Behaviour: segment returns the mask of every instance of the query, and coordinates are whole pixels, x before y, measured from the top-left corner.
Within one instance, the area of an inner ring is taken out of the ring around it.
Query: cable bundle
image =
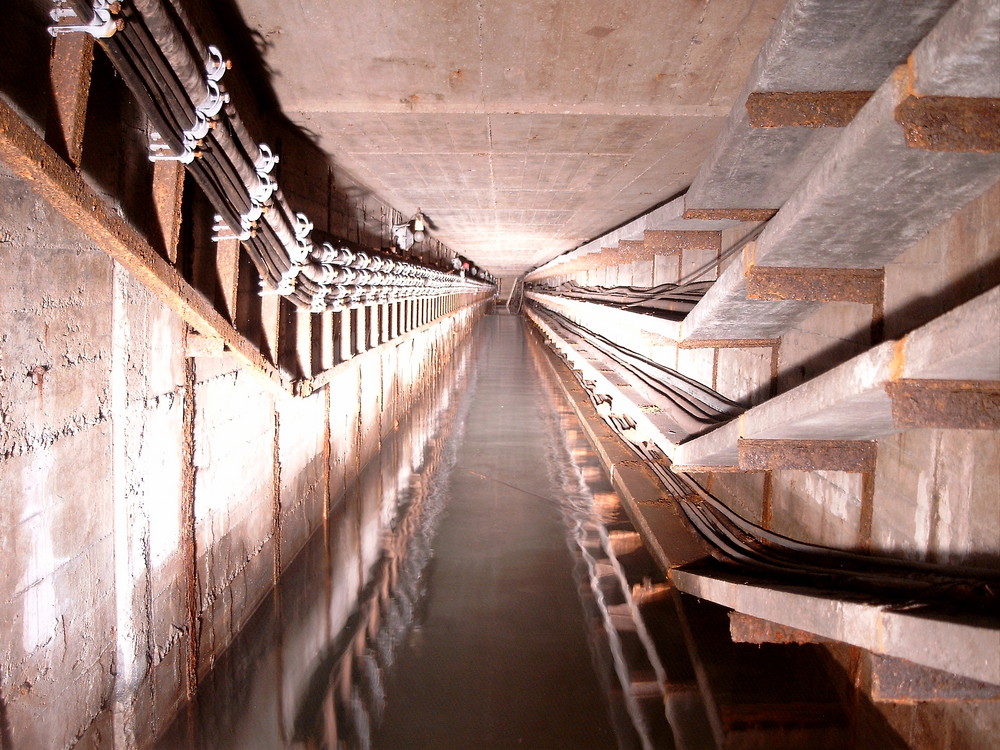
[[[112,63],[143,108],[153,128],[150,160],[175,160],[184,164],[217,212],[213,240],[239,239],[261,275],[261,294],[284,295],[297,306],[316,312],[352,305],[377,303],[405,297],[434,296],[487,287],[485,283],[449,275],[403,259],[389,260],[348,248],[345,243],[314,243],[309,217],[290,208],[272,174],[278,158],[269,147],[252,139],[222,83],[229,65],[218,48],[202,45],[180,9],[161,0],[131,0],[126,4],[110,0],[56,0],[50,33],[87,32],[98,38]]]

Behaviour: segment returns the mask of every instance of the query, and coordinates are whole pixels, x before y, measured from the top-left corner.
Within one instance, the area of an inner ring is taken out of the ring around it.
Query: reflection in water
[[[448,572],[436,569],[457,546],[441,524],[459,513],[454,496],[473,481],[495,488],[504,512],[519,513],[510,497],[519,492],[560,519],[583,615],[559,623],[578,621],[579,636],[556,630],[557,651],[549,656],[571,673],[555,675],[556,683],[594,683],[594,688],[569,687],[589,697],[570,715],[563,706],[539,713],[554,725],[545,729],[576,747],[652,748],[673,746],[664,724],[662,696],[647,694],[646,685],[657,683],[655,657],[643,652],[643,627],[630,621],[629,593],[609,535],[630,527],[597,459],[550,378],[537,343],[523,335],[520,319],[491,315],[477,331],[478,342],[466,341],[423,400],[419,401],[330,514],[329,525],[314,536],[289,567],[276,588],[199,687],[199,704],[176,720],[159,747],[264,749],[294,747],[358,750],[401,747],[398,737],[407,736],[407,747],[446,747],[437,740],[421,742],[391,725],[421,716],[426,723],[442,719],[413,685],[423,686],[424,677],[400,677],[424,656],[436,662],[428,608],[450,606],[441,602],[463,594],[439,589]],[[533,389],[513,398],[527,411],[511,420],[530,430],[531,449],[539,454],[542,478],[519,475],[518,458],[510,477],[486,454],[512,449],[491,437],[487,409],[497,408],[512,371]],[[534,580],[553,575],[551,556],[524,559],[532,584],[517,592],[474,592],[472,596],[529,596]],[[592,672],[563,650],[575,637],[588,642]],[[478,747],[506,747],[502,729],[493,728]],[[518,700],[544,703],[553,697],[537,686]],[[513,701],[511,684],[491,685],[498,701]],[[495,382],[481,381],[484,371],[507,365],[521,369],[494,373]],[[517,363],[490,359],[516,353]],[[467,614],[459,605],[454,611],[462,624]],[[602,694],[608,718],[592,716],[600,712]],[[519,655],[507,652],[501,658],[515,663]],[[409,700],[417,714],[399,710]],[[532,487],[539,495],[517,489],[533,482]],[[515,639],[508,648],[520,649],[525,642]],[[447,653],[441,660],[469,658]],[[483,557],[505,550],[483,549]],[[566,610],[565,599],[551,605]]]

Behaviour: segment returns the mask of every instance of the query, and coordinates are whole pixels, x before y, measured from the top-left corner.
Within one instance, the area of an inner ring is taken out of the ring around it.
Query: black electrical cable
[[[731,419],[743,410],[742,406],[727,399],[713,390],[606,338],[552,310],[545,310],[545,315],[563,327],[582,335],[586,340],[670,401],[680,412],[670,414],[680,427],[691,434],[701,431],[706,427],[719,424]],[[663,379],[668,377],[676,383],[682,383],[702,397],[697,396]],[[629,358],[641,363],[650,370],[643,369],[627,361]],[[705,402],[702,398],[707,399],[713,403]]]
[[[830,591],[840,591],[852,597],[863,596],[910,605],[940,604],[958,607],[995,618],[1000,614],[1000,571],[962,566],[944,566],[932,563],[856,553],[795,540],[765,529],[745,519],[706,491],[691,477],[668,472],[647,445],[635,443],[625,438],[625,444],[646,462],[692,525],[708,544],[713,558],[743,577],[762,576],[768,581],[798,584],[809,583]],[[601,404],[592,386],[575,372],[595,407]],[[623,428],[611,414],[602,419],[620,435]]]

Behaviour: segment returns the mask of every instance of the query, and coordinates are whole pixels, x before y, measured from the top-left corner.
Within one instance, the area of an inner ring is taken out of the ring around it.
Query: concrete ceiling
[[[248,26],[262,41],[264,62],[273,74],[272,86],[286,115],[316,136],[335,164],[383,200],[407,214],[420,208],[435,226],[434,237],[501,277],[517,275],[602,233],[686,189],[720,129],[784,0],[419,0],[285,0],[235,0]]]

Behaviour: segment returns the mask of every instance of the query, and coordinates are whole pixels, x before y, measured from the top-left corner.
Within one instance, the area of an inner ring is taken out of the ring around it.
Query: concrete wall
[[[197,691],[189,676],[203,678],[308,540],[337,506],[426,382],[468,330],[481,308],[468,308],[340,364],[328,385],[306,398],[294,398],[227,358],[185,358],[186,326],[171,310],[55,213],[20,180],[3,173],[0,188],[0,384],[0,529],[4,533],[0,560],[0,723],[4,749],[145,745],[162,732],[186,696]],[[355,570],[365,571],[377,556],[379,524],[366,524]],[[359,582],[344,579],[342,595],[348,603]]]

